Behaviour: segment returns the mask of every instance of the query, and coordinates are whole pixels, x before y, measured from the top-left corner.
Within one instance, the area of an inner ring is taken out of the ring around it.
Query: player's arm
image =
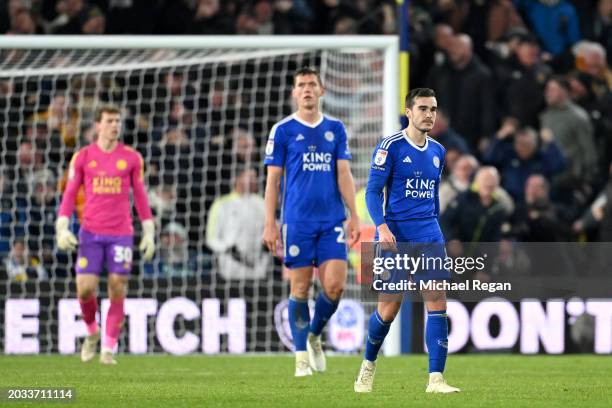
[[[386,242],[391,244],[391,249],[395,249],[396,238],[388,227],[384,218],[384,212],[383,208],[384,196],[383,190],[391,173],[391,159],[387,157],[391,153],[383,148],[379,145],[375,150],[372,161],[370,172],[366,189],[366,203],[370,216],[378,230],[379,242],[385,243]]]
[[[267,177],[264,200],[265,210],[265,222],[262,240],[272,254],[276,254],[277,243],[280,235],[276,221],[276,207],[280,192],[280,185],[285,165],[286,155],[286,149],[284,133],[277,124],[272,127],[266,146],[265,152],[266,154],[264,162],[267,167]]]
[[[444,150],[441,155],[441,162],[439,167],[439,171],[438,178],[435,185],[434,194],[434,202],[436,217],[440,218],[440,206],[439,191],[439,187],[441,182],[441,178],[443,170],[445,163],[445,157],[446,151]]]
[[[139,245],[139,249],[142,253],[145,260],[151,260],[155,252],[155,225],[149,204],[144,181],[144,162],[142,157],[139,153],[134,167],[133,165],[131,177],[135,207],[142,225],[143,236]]]
[[[83,182],[83,156],[79,151],[73,155],[69,165],[67,185],[63,195],[55,226],[56,232],[56,240],[59,249],[66,251],[73,251],[78,244],[78,240],[70,230],[70,219],[74,210],[77,194]]]
[[[283,168],[281,167],[269,165],[267,168],[267,177],[264,200],[265,208],[265,222],[263,236],[262,238],[265,244],[272,254],[276,254],[277,242],[280,236],[276,220],[276,207],[280,191],[280,184],[283,173]]]
[[[360,231],[359,218],[357,212],[355,201],[355,186],[354,181],[350,167],[350,163],[347,159],[337,160],[338,178],[338,183],[339,189],[346,206],[348,208],[350,217],[347,224],[349,239],[348,245],[350,247],[358,241],[360,236]]]
[[[356,208],[355,199],[355,186],[353,177],[350,168],[350,161],[352,157],[349,146],[347,133],[343,123],[339,121],[337,130],[339,138],[336,147],[335,153],[337,165],[337,181],[340,192],[346,206],[348,207],[350,215],[347,225],[349,240],[348,244],[351,248],[355,243],[359,241],[360,231],[359,219]]]

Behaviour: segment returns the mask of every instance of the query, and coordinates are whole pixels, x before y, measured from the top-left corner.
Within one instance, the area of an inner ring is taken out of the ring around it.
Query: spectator
[[[10,18],[10,22],[11,30],[6,34],[21,35],[30,35],[37,34],[37,27],[31,14],[30,9],[23,7],[17,9],[11,13]]]
[[[10,252],[10,240],[13,235],[12,231],[17,220],[17,218],[14,212],[14,205],[9,185],[6,181],[6,177],[3,171],[0,171],[0,259],[2,259]]]
[[[524,187],[529,176],[533,174],[542,174],[550,180],[554,176],[566,168],[565,158],[549,132],[543,132],[540,146],[538,149],[538,136],[533,128],[524,128],[519,130],[511,138],[511,133],[502,127],[483,156],[483,160],[487,163],[496,166],[502,174],[502,185],[518,203],[524,200]]]
[[[465,137],[468,144],[473,151],[479,151],[478,146],[481,140],[494,132],[496,115],[495,111],[493,78],[490,71],[472,51],[472,43],[470,37],[464,34],[454,36],[448,50],[449,60],[439,67],[435,66],[428,73],[427,85],[435,90],[439,106],[447,112],[457,132]]]
[[[570,239],[570,232],[566,222],[563,219],[559,209],[550,199],[550,185],[546,178],[540,174],[533,174],[528,177],[525,186],[525,201],[519,204],[511,219],[513,227],[513,234],[519,241],[530,242],[548,242],[565,241]]]
[[[598,240],[605,242],[612,242],[612,163],[609,168],[610,176],[607,184],[604,188],[581,217],[573,223],[572,228],[575,233],[579,234],[593,230],[598,230]]]
[[[20,239],[15,239],[9,254],[4,260],[4,265],[9,281],[18,282],[25,282],[30,279],[39,280],[47,279],[47,272],[41,264],[35,259],[30,258],[25,243]]]
[[[445,236],[448,241],[457,240],[464,243],[487,242],[496,242],[500,240],[503,225],[507,218],[506,212],[503,206],[496,197],[494,192],[499,185],[499,174],[494,167],[485,166],[479,169],[476,174],[474,183],[471,189],[459,194],[455,200],[449,204],[441,219]]]
[[[190,34],[211,34],[218,35],[235,33],[234,26],[234,22],[232,18],[224,13],[220,6],[220,0],[198,0],[197,2],[195,14],[189,30]]]
[[[211,208],[206,229],[206,243],[215,253],[218,271],[225,279],[261,279],[265,278],[271,259],[261,242],[265,218],[264,200],[258,193],[256,174],[254,170],[248,169],[243,171],[238,175],[232,192],[216,199]]]
[[[181,218],[182,214],[176,214],[178,190],[175,184],[162,184],[150,190],[148,195],[150,206],[155,216],[157,225],[166,225],[178,216]]]
[[[538,113],[544,109],[545,103],[543,94],[544,84],[546,80],[552,73],[551,69],[540,61],[540,50],[536,39],[530,35],[522,35],[518,37],[515,50],[511,57],[499,65],[496,72],[499,97],[502,113],[506,116],[515,117],[523,126],[538,127]]]
[[[556,181],[559,187],[567,191],[578,190],[588,196],[591,191],[590,185],[597,180],[598,162],[593,133],[593,127],[586,111],[572,102],[570,98],[570,84],[562,77],[553,77],[546,82],[545,99],[548,106],[541,116],[541,123],[542,127],[551,131],[555,141],[557,142],[568,161],[568,170]]]
[[[450,175],[442,181],[439,190],[440,214],[444,213],[449,203],[455,200],[458,195],[468,189],[472,181],[472,178],[479,165],[477,160],[473,155],[466,154],[459,157],[452,166],[449,166],[450,170]]]
[[[47,108],[44,112],[34,114],[31,119],[32,123],[43,122],[47,123],[47,130],[49,134],[49,138],[55,140],[60,140],[63,146],[73,148],[76,144],[76,138],[79,131],[78,127],[79,117],[77,109],[75,109],[67,96],[63,94],[57,94],[53,96]]]
[[[160,242],[159,258],[154,258],[153,261],[144,265],[145,276],[150,277],[161,277],[163,278],[195,276],[197,271],[198,259],[197,255],[188,250],[187,230],[180,224],[172,222],[164,227],[161,233]]]
[[[514,3],[520,13],[524,15],[542,43],[544,50],[554,55],[560,54],[580,40],[580,34],[578,18],[575,8],[571,3],[565,0],[514,0]]]

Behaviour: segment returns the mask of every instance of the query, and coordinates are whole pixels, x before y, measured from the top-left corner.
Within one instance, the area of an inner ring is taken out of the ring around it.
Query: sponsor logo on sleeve
[[[378,149],[375,156],[374,163],[375,164],[378,166],[382,166],[386,161],[387,155],[388,155],[388,151],[382,149]]]
[[[273,154],[274,148],[274,141],[272,140],[268,140],[265,151],[266,155],[270,156],[271,155]]]

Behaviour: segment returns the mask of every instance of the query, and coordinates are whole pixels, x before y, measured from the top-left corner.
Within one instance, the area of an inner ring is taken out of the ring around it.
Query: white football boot
[[[101,351],[100,359],[100,363],[106,365],[115,365],[118,363],[117,362],[114,358],[114,356],[113,351],[107,348],[103,347]]]
[[[354,384],[354,391],[358,393],[368,393],[372,391],[373,382],[376,368],[376,362],[372,362],[368,360],[363,360],[360,370],[359,374]]]
[[[321,335],[317,336],[309,332],[307,342],[307,348],[309,360],[310,367],[315,371],[320,372],[324,372],[326,369],[326,360],[325,355],[322,348]]]
[[[309,363],[308,352],[304,351],[296,352],[295,373],[295,377],[299,377],[310,376],[312,375],[312,371]]]
[[[84,362],[88,362],[92,360],[95,356],[97,352],[97,348],[100,337],[100,332],[99,330],[95,333],[87,336],[83,342],[81,348],[81,360]]]
[[[430,373],[429,380],[426,390],[427,393],[453,393],[460,392],[460,389],[452,386],[448,385],[443,377],[442,373],[438,372]]]

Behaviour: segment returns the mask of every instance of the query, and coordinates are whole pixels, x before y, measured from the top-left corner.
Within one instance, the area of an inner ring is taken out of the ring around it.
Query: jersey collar
[[[420,151],[424,151],[427,149],[428,145],[428,139],[426,136],[425,140],[425,144],[423,146],[419,146],[414,143],[408,136],[405,130],[405,128],[402,132],[405,139],[411,146]]]
[[[300,119],[296,113],[295,112],[292,116],[295,120],[303,125],[314,129],[315,128],[323,122],[324,116],[325,115],[321,114],[319,120],[317,120],[317,122],[311,124]]]

